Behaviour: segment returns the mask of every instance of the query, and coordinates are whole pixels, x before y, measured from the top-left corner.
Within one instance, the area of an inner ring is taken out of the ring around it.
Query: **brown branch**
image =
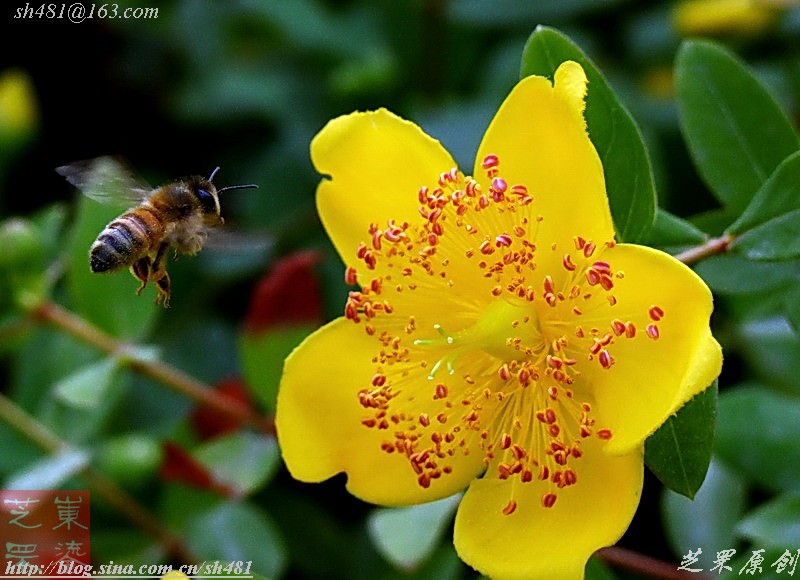
[[[666,580],[703,580],[709,576],[701,573],[678,569],[678,565],[670,563],[617,546],[600,549],[595,554],[606,563],[615,567],[651,577]]]
[[[143,359],[137,355],[135,347],[120,341],[55,303],[45,301],[31,308],[32,315],[37,319],[48,323],[117,358],[132,369],[159,382],[197,402],[232,418],[242,424],[248,425],[262,432],[270,434],[275,434],[274,421],[261,415],[242,404],[218,393],[209,386],[171,366],[160,361]]]
[[[90,466],[80,470],[80,475],[85,479],[91,491],[102,497],[143,530],[155,538],[171,556],[180,561],[187,562],[196,561],[195,557],[180,537],[174,534],[162,526],[158,519],[107,476]],[[69,453],[73,448],[45,426],[5,396],[0,393],[0,418],[49,454]]]
[[[703,244],[689,249],[674,256],[678,260],[688,265],[694,264],[707,257],[708,257],[726,252],[734,239],[729,233],[717,238],[711,238]]]

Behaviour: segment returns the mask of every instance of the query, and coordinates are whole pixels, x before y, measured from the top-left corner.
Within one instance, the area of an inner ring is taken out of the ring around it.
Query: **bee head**
[[[208,222],[213,223],[222,223],[222,219],[220,215],[220,210],[219,193],[228,190],[254,188],[259,187],[254,184],[228,186],[218,189],[214,185],[213,180],[221,167],[216,167],[207,179],[198,176],[194,184],[193,190],[200,204],[201,209]]]

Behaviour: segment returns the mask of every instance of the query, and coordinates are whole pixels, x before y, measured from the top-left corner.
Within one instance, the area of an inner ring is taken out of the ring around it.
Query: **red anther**
[[[506,181],[499,177],[493,179],[491,184],[492,190],[498,193],[503,193],[507,190],[508,186]]]
[[[586,240],[580,236],[575,236],[574,241],[576,249],[581,250],[585,247],[586,243]]]
[[[627,338],[634,338],[636,334],[636,329],[635,325],[631,322],[626,322],[626,327],[625,334]]]
[[[430,478],[427,474],[423,473],[419,475],[418,480],[418,484],[422,487],[427,489],[430,485]]]
[[[657,324],[649,324],[646,328],[646,332],[649,337],[656,340],[660,337],[660,333]]]
[[[510,447],[512,442],[511,437],[510,435],[504,433],[501,437],[500,440],[499,445],[500,449],[506,450]]]
[[[344,279],[346,284],[351,285],[357,285],[357,272],[355,268],[351,267],[346,267]]]
[[[426,204],[428,200],[428,194],[429,190],[427,186],[421,186],[418,192],[418,200],[420,204]]]
[[[593,268],[602,273],[611,274],[611,268],[609,263],[604,261],[595,261],[592,265]]]
[[[387,376],[383,374],[377,373],[372,377],[371,383],[373,386],[378,387],[384,386],[387,380]]]
[[[496,167],[499,165],[499,159],[497,155],[493,154],[490,154],[485,156],[482,162],[482,169],[488,169]]]
[[[497,247],[501,247],[502,246],[507,247],[511,245],[512,239],[510,235],[506,234],[501,234],[495,238]]]
[[[557,369],[561,368],[563,364],[563,360],[558,357],[550,355],[547,355],[546,360],[547,364],[551,367]]]
[[[506,381],[510,380],[512,377],[512,375],[508,365],[504,363],[498,370],[498,376],[501,380]]]
[[[658,306],[651,306],[648,312],[650,317],[654,321],[658,321],[662,319],[664,315],[663,309]]]
[[[528,191],[527,187],[523,184],[516,184],[511,187],[510,191],[514,194],[520,196],[528,196]]]
[[[446,398],[448,394],[448,390],[446,385],[440,383],[436,385],[434,399],[442,399]]]
[[[612,329],[615,335],[620,336],[626,332],[626,324],[618,319],[614,319],[611,324]]]
[[[596,248],[596,245],[592,242],[587,242],[585,246],[583,246],[583,252],[585,257],[588,258],[592,256]]]
[[[588,283],[590,286],[594,286],[600,283],[601,279],[601,275],[598,271],[593,268],[588,268],[585,275]]]
[[[545,292],[545,293],[552,294],[555,292],[554,283],[550,275],[547,276],[545,276],[544,280],[543,285]]]
[[[430,422],[427,414],[423,413],[422,415],[421,413],[418,419],[420,424],[424,427],[428,427],[430,424]]]
[[[556,501],[557,497],[555,493],[549,492],[542,495],[542,503],[543,507],[548,508],[552,508]]]
[[[610,429],[601,429],[596,432],[596,434],[599,439],[606,440],[610,440],[612,437],[612,433]]]
[[[614,285],[613,281],[611,277],[607,275],[601,274],[600,280],[600,284],[603,289],[607,291],[611,290]]]
[[[510,515],[515,511],[517,507],[517,503],[515,500],[511,499],[506,505],[501,512],[505,515]]]
[[[563,257],[562,263],[563,267],[568,271],[572,271],[576,270],[577,266],[574,264],[572,260],[571,255],[567,254]]]
[[[607,369],[611,367],[614,361],[613,359],[607,350],[601,350],[598,356],[599,363],[603,368]]]

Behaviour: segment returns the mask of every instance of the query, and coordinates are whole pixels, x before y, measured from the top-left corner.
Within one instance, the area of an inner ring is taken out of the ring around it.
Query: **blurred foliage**
[[[650,440],[647,460],[668,486],[696,499],[691,502],[649,479],[638,515],[619,545],[673,562],[701,547],[707,571],[716,552],[736,547],[740,570],[751,550],[766,548],[765,570],[784,550],[798,548],[800,449],[797,412],[800,407],[800,185],[797,158],[800,111],[800,8],[793,2],[710,0],[664,1],[516,0],[244,0],[232,2],[160,1],[157,19],[7,20],[3,25],[34,36],[46,31],[58,54],[29,43],[0,56],[0,392],[26,414],[18,423],[5,411],[0,426],[0,487],[86,489],[88,469],[102,473],[180,539],[186,553],[202,559],[252,560],[255,572],[263,577],[460,578],[474,575],[457,559],[449,537],[452,500],[395,513],[372,509],[347,495],[341,480],[313,487],[293,482],[283,470],[270,426],[246,424],[248,413],[271,414],[284,355],[317,325],[340,314],[346,294],[341,263],[320,227],[314,208],[315,174],[308,158],[309,140],[332,117],[358,109],[386,107],[420,124],[469,169],[483,130],[521,71],[547,75],[553,64],[541,56],[580,58],[592,78],[588,120],[597,147],[622,139],[621,153],[602,146],[617,229],[624,237],[677,253],[724,234],[737,237],[729,253],[701,259],[695,268],[715,293],[714,333],[726,349],[713,439],[713,403],[696,418],[680,413],[666,445]],[[126,274],[91,275],[86,256],[94,237],[118,211],[81,197],[52,170],[61,164],[105,154],[121,154],[153,184],[222,167],[217,184],[259,183],[260,189],[224,193],[221,206],[233,239],[171,264],[172,308],[165,312],[152,304],[153,288],[136,297],[136,281]],[[96,563],[176,561],[161,538],[135,525],[97,490],[92,503],[92,555]],[[244,412],[232,416],[142,369],[171,364]],[[62,305],[107,334],[106,347],[65,331],[48,304]],[[616,573],[593,559],[586,571],[591,578],[615,577]],[[669,483],[678,456],[685,485]]]

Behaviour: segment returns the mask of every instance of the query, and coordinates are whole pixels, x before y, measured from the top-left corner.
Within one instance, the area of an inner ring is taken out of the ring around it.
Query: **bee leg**
[[[156,281],[158,293],[156,300],[156,304],[163,304],[163,308],[169,308],[169,304],[171,293],[171,285],[169,276],[165,269],[162,269],[160,273],[161,275]]]
[[[141,294],[151,276],[151,262],[149,257],[144,257],[134,262],[131,268],[132,274],[140,281],[140,285],[136,291],[137,296]]]
[[[163,265],[163,261],[164,255],[168,247],[168,243],[162,243],[159,248],[153,261],[150,271],[149,279],[153,280],[157,287],[157,295],[155,301],[156,304],[163,304],[164,308],[169,308],[169,303],[171,292],[170,278],[166,270]]]

